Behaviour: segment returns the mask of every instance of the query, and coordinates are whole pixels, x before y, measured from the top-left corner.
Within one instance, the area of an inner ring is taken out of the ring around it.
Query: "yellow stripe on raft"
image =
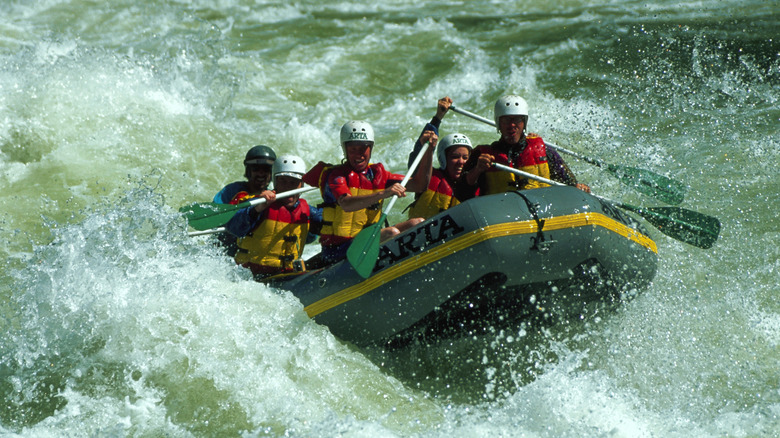
[[[473,231],[395,265],[391,266],[383,271],[363,281],[311,304],[304,308],[309,317],[313,317],[332,308],[363,295],[384,284],[408,273],[479,243],[493,238],[513,235],[532,234],[538,232],[538,226],[535,220],[519,222],[512,222],[489,226]],[[601,226],[627,238],[657,254],[657,246],[651,239],[626,225],[599,213],[580,213],[552,218],[544,219],[544,231],[549,231],[582,227],[587,226]]]

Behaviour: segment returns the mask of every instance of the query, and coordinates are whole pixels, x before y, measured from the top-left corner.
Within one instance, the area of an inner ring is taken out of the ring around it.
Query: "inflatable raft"
[[[657,265],[657,248],[643,227],[632,217],[610,204],[572,187],[549,187],[475,198],[443,212],[382,244],[374,271],[367,280],[358,275],[346,260],[322,269],[269,278],[268,282],[273,286],[291,291],[302,303],[307,314],[319,323],[326,325],[335,336],[358,345],[405,343],[415,338],[445,337],[469,334],[497,327],[510,327],[535,314],[575,315],[585,313],[593,303],[617,301],[622,294],[640,291],[654,278]]]

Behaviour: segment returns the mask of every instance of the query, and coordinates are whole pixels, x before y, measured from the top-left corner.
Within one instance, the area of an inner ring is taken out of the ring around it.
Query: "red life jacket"
[[[409,214],[409,218],[421,217],[426,219],[436,214],[460,203],[458,199],[454,197],[453,190],[443,171],[439,169],[434,169],[427,189],[419,195],[410,209]]]
[[[549,179],[550,172],[547,160],[547,151],[543,139],[537,136],[527,136],[527,146],[511,162],[508,154],[497,147],[498,142],[488,145],[481,145],[475,148],[475,155],[488,154],[495,156],[495,162],[502,164]],[[549,185],[537,181],[524,178],[509,172],[494,168],[489,168],[484,175],[484,185],[480,186],[481,195],[487,195],[516,190],[545,187]]]
[[[382,201],[370,207],[348,213],[337,203],[323,203],[323,224],[320,236],[320,241],[323,246],[334,246],[342,244],[350,240],[366,227],[380,221]],[[389,176],[394,175],[384,169],[382,163],[370,164],[369,167],[373,174],[370,181],[366,176],[367,172],[358,173],[353,170],[350,165],[345,163],[330,169],[329,174],[326,170],[322,171],[328,175],[324,178],[320,177],[320,188],[324,193],[325,185],[339,178],[343,178],[351,196],[359,196],[372,194],[385,189]]]

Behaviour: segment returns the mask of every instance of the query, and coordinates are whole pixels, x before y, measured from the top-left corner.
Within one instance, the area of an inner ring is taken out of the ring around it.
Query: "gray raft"
[[[639,222],[614,206],[572,187],[548,187],[475,198],[443,212],[383,244],[373,273],[367,280],[360,277],[346,261],[321,269],[269,279],[269,284],[290,291],[299,298],[309,316],[328,327],[335,336],[358,345],[405,343],[414,338],[448,337],[474,333],[497,326],[513,326],[534,315],[562,315],[566,317],[586,312],[593,303],[614,302],[624,294],[631,294],[646,287],[653,278],[657,267],[657,247]]]

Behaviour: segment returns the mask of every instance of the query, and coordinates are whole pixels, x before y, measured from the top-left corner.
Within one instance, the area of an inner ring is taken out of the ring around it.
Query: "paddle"
[[[188,236],[191,237],[218,233],[226,231],[226,227],[220,227],[216,228],[213,228],[201,231],[198,231],[188,232]]]
[[[383,224],[387,215],[394,205],[398,197],[394,195],[377,222],[361,230],[354,238],[347,251],[347,259],[351,265],[361,277],[368,278],[371,274],[375,266],[379,253],[380,235]],[[404,187],[415,172],[426,150],[427,141],[409,168],[407,174],[400,184]]]
[[[597,195],[592,195],[602,200],[640,215],[666,235],[680,241],[705,249],[712,247],[718,237],[720,229],[720,221],[716,218],[693,211],[677,207],[636,207],[611,200]],[[566,186],[565,184],[551,180],[494,162],[494,167],[528,178],[552,185]]]
[[[197,230],[206,230],[223,226],[232,218],[235,212],[243,208],[266,202],[265,198],[256,198],[249,201],[237,205],[213,203],[194,203],[180,208],[179,211],[183,213],[189,224],[193,228]],[[317,189],[316,187],[304,187],[277,194],[277,198],[282,198]]]
[[[668,204],[678,205],[683,201],[686,189],[683,185],[667,177],[655,173],[649,170],[614,164],[609,164],[597,159],[585,156],[561,147],[553,143],[545,142],[545,144],[559,151],[570,155],[576,158],[605,169],[616,177],[623,183],[646,195],[652,196]],[[451,105],[450,109],[458,113],[490,125],[495,126],[495,122]]]

